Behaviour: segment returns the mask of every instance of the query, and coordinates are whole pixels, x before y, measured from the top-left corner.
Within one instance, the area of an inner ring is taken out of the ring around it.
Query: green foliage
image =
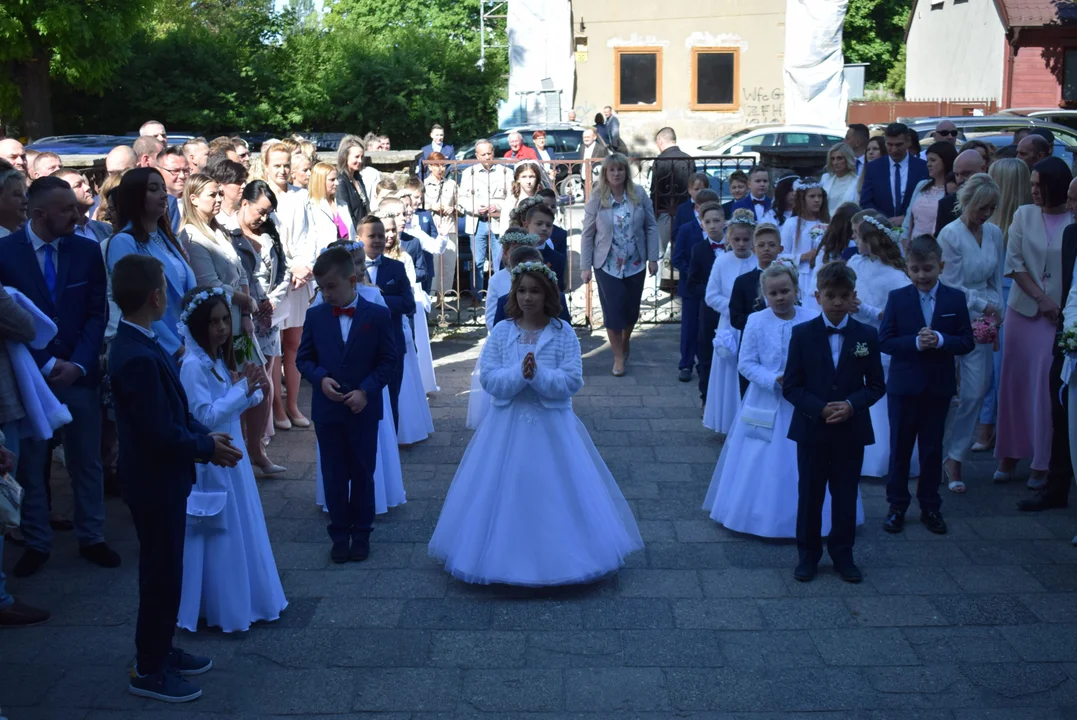
[[[162,120],[167,127],[213,134],[225,131],[315,131],[364,133],[372,129],[391,136],[398,148],[426,141],[431,123],[440,121],[454,138],[474,138],[496,126],[496,104],[504,92],[505,60],[491,60],[484,71],[478,68],[478,43],[447,37],[466,30],[469,14],[442,0],[433,0],[429,5],[401,0],[378,5],[357,0],[339,0],[322,22],[309,14],[309,3],[296,3],[289,12],[274,14],[272,0],[158,0],[153,14],[129,40],[131,60],[117,70],[105,92],[98,98],[74,83],[57,89],[57,124],[63,132],[124,132],[135,128],[149,116]],[[386,22],[395,13],[408,22]]]
[[[905,91],[906,71],[906,46],[903,44],[900,49],[897,60],[889,71],[885,82],[887,89],[903,97]]]
[[[904,53],[904,33],[910,10],[910,0],[849,0],[843,33],[843,50],[846,62],[859,63],[869,63],[866,73],[866,83],[886,82],[892,87],[889,77],[899,61],[899,53]]]
[[[473,0],[336,0],[332,3],[326,2],[326,23],[329,28],[358,30],[368,33],[379,33],[384,30],[423,28],[444,39],[468,43],[478,43],[480,27],[479,3]]]

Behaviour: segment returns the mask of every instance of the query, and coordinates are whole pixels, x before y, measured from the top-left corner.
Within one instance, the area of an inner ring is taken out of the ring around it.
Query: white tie
[[[925,327],[930,327],[933,315],[934,306],[933,308],[934,299],[931,294],[921,294],[922,304],[922,311],[925,322]]]

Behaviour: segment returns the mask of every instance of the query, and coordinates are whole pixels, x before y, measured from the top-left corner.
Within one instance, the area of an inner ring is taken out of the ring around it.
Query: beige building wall
[[[1004,62],[1006,45],[1004,28],[994,3],[984,1],[956,3],[952,0],[919,0],[916,4],[907,39],[906,84],[905,99],[909,101],[934,100],[990,100],[1003,101]]]
[[[604,105],[614,105],[615,71],[615,49],[634,46],[661,47],[661,110],[614,110],[621,122],[621,135],[633,152],[654,150],[653,136],[659,128],[669,125],[676,130],[681,148],[688,152],[734,130],[763,122],[784,122],[783,58],[786,0],[572,0],[576,58],[577,87],[574,102],[580,121],[588,124]],[[736,96],[739,107],[733,111],[720,112],[691,109],[692,47],[739,47],[739,81]]]

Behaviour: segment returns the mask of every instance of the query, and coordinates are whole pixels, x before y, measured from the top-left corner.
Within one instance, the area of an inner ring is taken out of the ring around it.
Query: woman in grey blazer
[[[625,363],[629,353],[631,333],[638,319],[645,276],[644,263],[651,276],[658,271],[659,237],[653,206],[645,190],[632,182],[629,162],[623,154],[613,154],[604,160],[597,187],[586,203],[581,245],[581,279],[588,284],[593,275],[597,283],[604,324],[614,357],[613,376],[624,376]]]

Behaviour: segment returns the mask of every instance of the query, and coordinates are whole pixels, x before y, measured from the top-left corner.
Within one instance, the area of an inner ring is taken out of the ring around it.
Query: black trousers
[[[800,560],[818,563],[822,556],[822,542],[821,537],[822,511],[828,486],[831,496],[831,529],[826,548],[836,568],[852,562],[852,551],[855,535],[858,486],[863,461],[864,447],[825,440],[810,442],[797,442],[798,474],[797,543]]]
[[[943,443],[945,424],[951,401],[950,397],[924,393],[914,396],[889,395],[887,408],[890,427],[891,452],[886,490],[888,503],[893,508],[905,511],[912,504],[908,487],[913,446],[918,443],[920,472],[917,488],[917,500],[922,511],[940,511],[942,501],[939,491],[941,485],[944,456]]]
[[[151,674],[161,670],[170,652],[180,604],[183,569],[183,556],[186,520],[186,503],[174,502],[170,504],[145,507],[138,505],[130,507],[139,542],[139,606],[135,637],[138,673]]]
[[[394,428],[398,431],[400,418],[399,411],[399,398],[402,386],[403,364],[403,359],[401,359],[399,366],[395,375],[388,385],[390,400],[390,404],[393,415],[394,423]]]
[[[316,423],[315,428],[318,441],[326,506],[330,519],[328,533],[333,543],[345,542],[350,539],[362,541],[367,539],[371,531],[375,514],[374,472],[376,465],[377,437],[377,422],[365,427],[355,424],[336,424]]]
[[[1069,443],[1068,414],[1068,391],[1063,390],[1061,375],[1064,358],[1056,352],[1053,360],[1050,375],[1050,385],[1052,420],[1053,430],[1052,435],[1051,458],[1049,465],[1045,493],[1068,501],[1073,475]]]
[[[720,318],[719,314],[709,307],[704,301],[700,301],[701,307],[699,322],[699,332],[697,352],[698,362],[699,388],[701,400],[705,403],[708,389],[710,372],[713,360],[713,340]]]

